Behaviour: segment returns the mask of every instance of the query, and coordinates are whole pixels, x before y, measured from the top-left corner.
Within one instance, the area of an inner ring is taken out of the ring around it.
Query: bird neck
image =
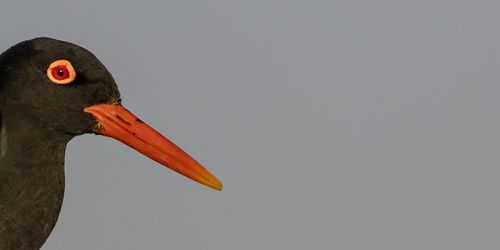
[[[55,225],[61,208],[64,192],[64,154],[66,145],[71,137],[58,135],[44,128],[39,127],[28,121],[30,119],[23,119],[22,115],[10,116],[4,115],[1,120],[0,139],[0,249],[39,249],[47,238]]]

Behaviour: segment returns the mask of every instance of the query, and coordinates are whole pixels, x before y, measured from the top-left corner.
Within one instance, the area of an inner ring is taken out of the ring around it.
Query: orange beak
[[[84,111],[93,115],[97,121],[98,125],[94,132],[112,137],[124,143],[157,162],[195,181],[217,190],[222,190],[222,183],[213,175],[200,164],[176,145],[139,119],[129,111],[119,104],[98,104],[84,109]]]

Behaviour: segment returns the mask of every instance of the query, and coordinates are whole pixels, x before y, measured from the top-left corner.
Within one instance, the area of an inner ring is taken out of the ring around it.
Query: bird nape
[[[119,92],[112,76],[101,62],[90,52],[74,44],[49,38],[37,38],[16,44],[0,55],[0,235],[0,249],[38,249],[43,245],[56,223],[62,205],[64,190],[64,157],[66,145],[73,137],[86,133],[95,133],[115,138],[161,164],[191,179],[214,189],[221,190],[222,183],[195,160],[166,138],[143,122],[122,106]]]

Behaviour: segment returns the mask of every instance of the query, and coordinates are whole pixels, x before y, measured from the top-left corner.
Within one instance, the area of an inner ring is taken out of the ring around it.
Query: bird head
[[[0,109],[3,115],[13,115],[24,118],[19,121],[29,121],[36,129],[48,131],[57,136],[72,136],[88,133],[94,133],[112,137],[130,146],[143,154],[165,166],[183,175],[209,187],[219,190],[223,187],[220,181],[189,155],[122,106],[119,92],[115,80],[103,64],[89,51],[77,45],[49,38],[38,38],[22,42],[10,48],[0,56]]]

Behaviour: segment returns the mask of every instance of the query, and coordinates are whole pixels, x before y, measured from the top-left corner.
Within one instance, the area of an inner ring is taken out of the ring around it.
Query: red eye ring
[[[58,84],[62,84],[62,85],[71,83],[76,77],[76,73],[72,65],[68,60],[62,59],[61,60],[57,60],[51,63],[47,70],[47,75],[48,77],[53,83]]]

